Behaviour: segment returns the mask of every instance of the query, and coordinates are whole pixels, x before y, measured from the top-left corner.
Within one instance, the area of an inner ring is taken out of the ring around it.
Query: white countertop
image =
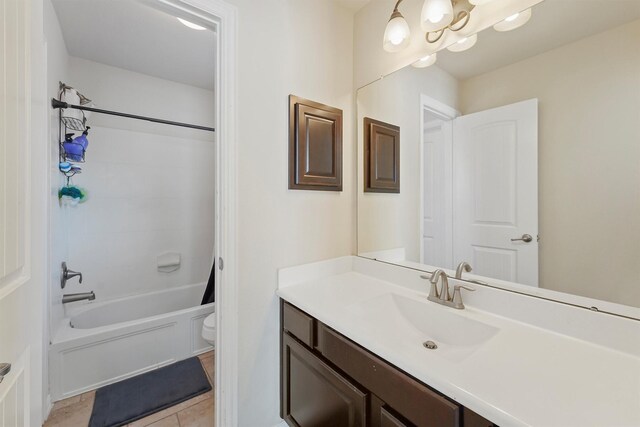
[[[411,328],[389,329],[398,326],[385,324],[385,313],[380,313],[380,320],[362,317],[360,307],[385,295],[392,294],[423,303],[428,293],[413,286],[402,286],[369,274],[361,268],[354,270],[346,257],[332,264],[326,262],[315,266],[281,270],[279,296],[399,368],[502,427],[513,426],[640,426],[640,356],[634,351],[626,352],[480,309],[469,300],[466,310],[457,310],[432,303],[434,314],[441,310],[444,317],[454,315],[495,327],[500,331],[461,358],[442,357],[447,346],[432,351],[424,349],[419,331]],[[627,339],[640,339],[640,322],[624,323]],[[581,312],[577,312],[576,319],[564,316],[568,325],[581,317]],[[538,316],[555,316],[547,309],[539,311]]]

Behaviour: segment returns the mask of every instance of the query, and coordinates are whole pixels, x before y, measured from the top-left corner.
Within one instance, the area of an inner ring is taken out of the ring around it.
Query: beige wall
[[[640,20],[630,23],[463,82],[461,88],[461,104],[463,115],[531,98],[539,98],[539,163],[540,283],[545,288],[631,305],[640,306],[640,140]]]
[[[406,260],[419,261],[420,257],[420,170],[421,166],[420,149],[420,95],[424,94],[456,109],[458,101],[458,83],[456,79],[436,66],[425,69],[407,67],[358,91],[358,156],[358,253],[363,253],[400,248],[405,248]],[[400,183],[401,189],[399,194],[377,193],[364,193],[363,158],[363,117],[368,117],[396,125],[400,127]]]
[[[279,422],[279,307],[276,295],[278,268],[352,254],[355,246],[355,169],[353,73],[353,12],[333,1],[305,0],[230,0],[239,10],[238,50],[239,170],[238,262],[239,274],[238,285],[239,347],[239,425],[252,427],[273,426]],[[344,113],[344,192],[295,191],[288,190],[288,94],[294,94],[343,109]]]

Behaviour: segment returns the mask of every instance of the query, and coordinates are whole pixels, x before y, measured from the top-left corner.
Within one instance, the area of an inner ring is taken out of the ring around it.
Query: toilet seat
[[[202,334],[203,339],[213,346],[215,345],[215,338],[216,334],[215,327],[216,322],[215,313],[213,313],[206,317],[203,323]]]

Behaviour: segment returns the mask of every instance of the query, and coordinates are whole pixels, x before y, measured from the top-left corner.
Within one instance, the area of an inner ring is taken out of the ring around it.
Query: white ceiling
[[[52,0],[60,23],[67,48],[70,55],[153,76],[202,88],[213,90],[214,86],[215,54],[215,32],[211,30],[199,31],[188,28],[179,22],[176,17],[136,0]]]
[[[640,18],[640,0],[547,0],[533,7],[531,20],[521,28],[508,32],[500,33],[491,28],[479,33],[477,44],[469,50],[461,53],[453,53],[446,50],[438,53],[437,65],[455,77],[462,80],[500,68],[586,37]]]

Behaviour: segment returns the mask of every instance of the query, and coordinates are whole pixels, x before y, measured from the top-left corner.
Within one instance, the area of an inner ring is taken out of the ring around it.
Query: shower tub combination
[[[51,389],[51,399],[55,401],[69,397],[208,351],[213,348],[201,337],[202,326],[205,318],[215,312],[215,304],[199,305],[207,283],[199,283],[165,290],[87,304],[67,309],[65,318],[55,332],[49,355],[49,369],[52,374]]]

